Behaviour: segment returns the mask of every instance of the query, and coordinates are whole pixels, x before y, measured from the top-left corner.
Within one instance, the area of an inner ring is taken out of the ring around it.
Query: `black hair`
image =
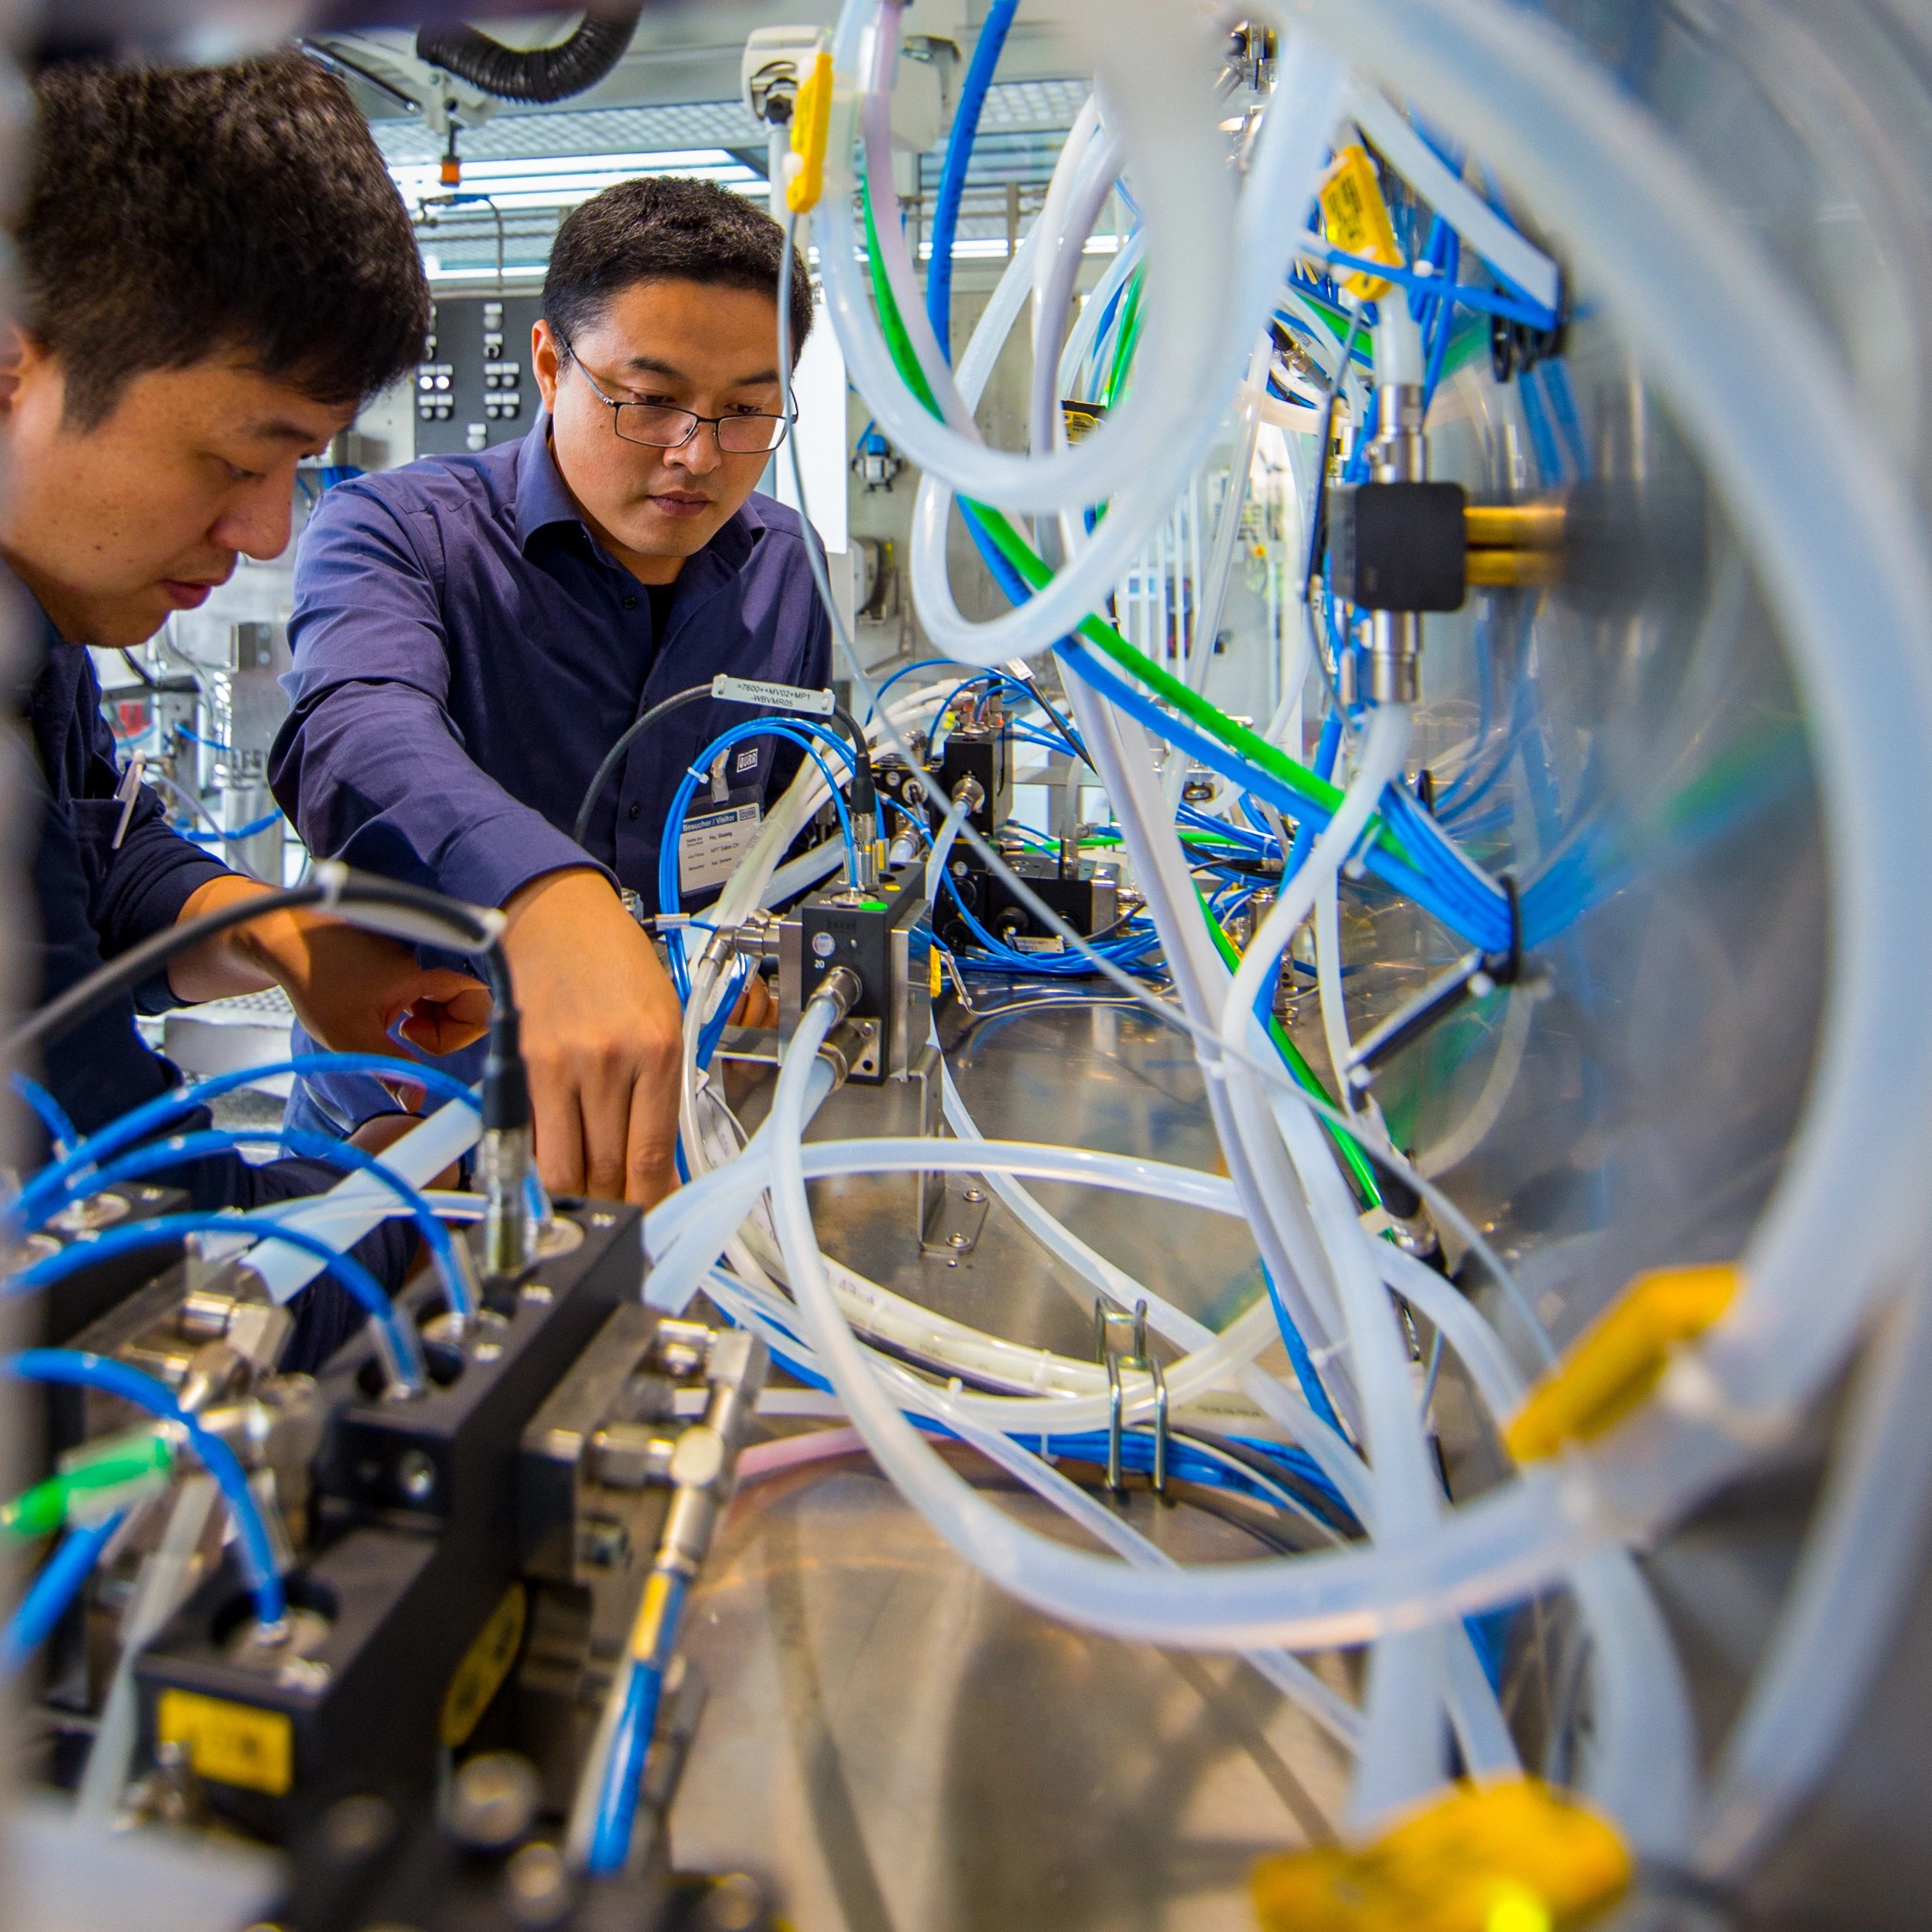
[[[403,375],[421,357],[430,316],[428,292],[410,218],[362,116],[340,82],[302,56],[286,53],[214,68],[124,68],[63,62],[37,80],[38,124],[28,191],[16,224],[24,328],[64,364],[67,418],[88,430],[112,413],[130,379],[153,370],[185,368],[223,351],[244,354],[262,374],[329,406],[358,404]]]
[[[745,197],[710,181],[661,176],[635,179],[614,186],[573,211],[561,226],[551,252],[543,293],[543,317],[565,344],[574,342],[580,329],[596,324],[615,295],[638,284],[673,280],[758,292],[776,301],[784,236],[778,224]],[[812,323],[812,304],[806,269],[794,248],[790,286],[791,338],[794,363]]]

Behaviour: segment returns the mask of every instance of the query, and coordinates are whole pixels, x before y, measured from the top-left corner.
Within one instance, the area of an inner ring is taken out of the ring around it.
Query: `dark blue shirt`
[[[660,637],[646,588],[598,544],[574,506],[551,454],[547,415],[526,438],[473,456],[432,459],[337,485],[312,514],[298,551],[288,687],[294,706],[270,758],[274,791],[312,852],[493,907],[543,873],[593,862],[656,910],[658,844],[674,792],[700,751],[750,712],[708,698],[669,716],[639,739],[597,805],[581,848],[569,836],[586,788],[610,746],[645,707],[720,674],[824,688],[830,675],[830,628],[814,592],[798,517],[770,497],[755,494],[679,572]],[[767,801],[788,783],[802,754],[780,740],[754,739],[733,753],[730,792]],[[352,1087],[329,1082],[317,1112],[299,1097],[290,1118],[339,1125],[356,1106]],[[480,1068],[481,1045],[450,1066]]]
[[[50,1000],[141,941],[173,926],[192,893],[227,869],[172,830],[158,794],[142,785],[118,846],[114,842],[124,806],[116,794],[122,776],[92,663],[85,649],[65,644],[44,617],[44,658],[22,706],[37,759],[20,789],[37,794],[40,832],[32,866],[40,935],[30,956],[38,1000]],[[181,1084],[180,1070],[147,1048],[135,1027],[136,1014],[179,1006],[163,970],[51,1043],[37,1072],[78,1129],[88,1134]],[[198,1208],[248,1208],[327,1190],[342,1178],[338,1169],[296,1159],[256,1167],[227,1154],[154,1174],[152,1180],[185,1189]],[[298,1327],[283,1362],[290,1369],[312,1369],[360,1324],[359,1308],[335,1283],[323,1280],[304,1294],[297,1304]],[[392,1292],[400,1283],[414,1242],[393,1222],[360,1244],[356,1253]],[[167,1131],[198,1132],[211,1124],[206,1109],[197,1109]]]

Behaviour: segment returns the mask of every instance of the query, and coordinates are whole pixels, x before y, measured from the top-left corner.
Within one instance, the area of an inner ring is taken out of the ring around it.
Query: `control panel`
[[[524,436],[542,405],[531,367],[531,333],[542,308],[538,296],[440,295],[433,304],[431,326],[416,372],[416,449],[419,455],[458,454],[482,450]]]

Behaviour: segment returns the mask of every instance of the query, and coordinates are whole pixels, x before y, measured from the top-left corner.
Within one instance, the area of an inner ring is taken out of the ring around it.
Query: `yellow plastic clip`
[[[823,194],[824,164],[828,142],[833,81],[832,56],[822,48],[814,57],[812,73],[798,91],[792,120],[791,148],[802,164],[789,172],[785,189],[787,206],[794,214],[804,214],[814,207]]]
[[[1574,1342],[1561,1361],[1535,1386],[1504,1432],[1504,1443],[1519,1464],[1550,1456],[1565,1442],[1587,1440],[1604,1432],[1634,1410],[1651,1394],[1664,1374],[1672,1348],[1702,1334],[1720,1318],[1734,1298],[1741,1279],[1735,1265],[1723,1264],[1657,1271],[1641,1275]]]
[[[1353,144],[1340,150],[1322,180],[1318,194],[1329,242],[1351,255],[1400,268],[1406,265],[1396,239],[1373,165],[1363,146]],[[1378,301],[1392,286],[1388,280],[1356,271],[1346,278],[1343,286],[1363,301]]]
[[[1606,1820],[1536,1780],[1519,1779],[1479,1788],[1465,1786],[1408,1818],[1363,1850],[1328,1847],[1266,1859],[1255,1872],[1252,1889],[1264,1932],[1558,1932],[1618,1897],[1630,1882],[1633,1862],[1619,1834]]]

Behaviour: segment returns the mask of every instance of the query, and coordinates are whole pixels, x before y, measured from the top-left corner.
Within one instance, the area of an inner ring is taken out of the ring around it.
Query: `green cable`
[[[1344,794],[1195,694],[1096,617],[1089,616],[1079,627],[1082,633],[1207,729],[1334,815]],[[880,261],[870,204],[861,190],[873,290],[885,339],[903,377],[930,412],[939,414],[904,330]],[[1000,512],[975,503],[972,507],[1000,548],[1036,591],[1051,579],[1052,572]],[[1269,1035],[1294,1078],[1312,1095],[1332,1106],[1332,1098],[1277,1018],[1270,1017]],[[1352,1137],[1325,1122],[1361,1197],[1371,1207],[1382,1204],[1372,1169]],[[1240,956],[1219,926],[1196,886],[1202,915],[1226,964],[1238,968]],[[1378,828],[1380,842],[1400,856],[1406,856],[1398,842]]]
[[[1365,1209],[1382,1207],[1382,1198],[1372,1166],[1364,1156],[1354,1138],[1325,1119],[1322,1124],[1334,1142],[1354,1184],[1358,1198]],[[1333,1107],[1335,1101],[1279,1018],[1271,1013],[1266,1024],[1269,1036],[1293,1078],[1310,1095]],[[1196,890],[1203,917],[1222,962],[1232,972],[1239,969],[1242,956],[1218,922],[1197,885]]]
[[[1139,650],[1097,616],[1090,614],[1078,626],[1078,633],[1150,691],[1205,731],[1264,770],[1329,817],[1339,809],[1344,793],[1246,726],[1239,724]],[[940,415],[901,319],[880,260],[870,205],[862,194],[873,290],[884,335],[902,376],[931,413]],[[962,497],[1006,558],[1036,592],[1050,584],[1054,573],[1000,512]],[[1412,868],[1416,862],[1377,817],[1369,822],[1376,844]]]
[[[1116,329],[1114,347],[1109,370],[1097,398],[1102,406],[1111,409],[1121,390],[1137,348],[1142,322],[1142,271],[1136,269],[1132,275]]]
[[[116,1492],[133,1488],[158,1489],[172,1475],[175,1445],[166,1431],[145,1429],[109,1438],[58,1472],[0,1508],[0,1532],[20,1541],[50,1534],[68,1521],[76,1504],[92,1500],[95,1505],[82,1520],[93,1520],[129,1501]]]

